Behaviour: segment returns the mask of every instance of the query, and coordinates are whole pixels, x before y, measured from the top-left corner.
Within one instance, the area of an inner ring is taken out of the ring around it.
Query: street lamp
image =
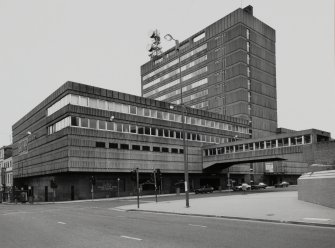
[[[187,148],[186,140],[185,121],[185,107],[183,101],[182,83],[181,70],[180,52],[179,45],[179,41],[173,38],[172,34],[167,34],[163,37],[168,41],[175,41],[175,49],[178,54],[178,60],[180,88],[180,99],[181,97],[180,103],[182,110],[182,124],[183,140],[184,160],[184,168],[185,186],[185,190],[186,206],[188,209],[189,205],[189,181],[188,168],[187,153],[188,155]]]

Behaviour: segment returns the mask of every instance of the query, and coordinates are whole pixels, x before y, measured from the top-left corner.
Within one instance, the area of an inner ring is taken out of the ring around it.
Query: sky
[[[163,37],[168,32],[181,41],[220,19],[236,9],[251,4],[254,8],[254,16],[267,24],[276,30],[276,49],[278,126],[296,130],[315,128],[330,132],[335,138],[335,67],[334,22],[335,5],[333,0],[218,0],[140,0],[95,0],[0,0],[0,104],[1,108],[0,135],[0,147],[11,143],[11,126],[68,80],[136,95],[141,95],[140,66],[149,60],[146,48],[150,40],[147,33],[157,28]],[[173,44],[163,40],[162,45],[164,51],[171,48]]]

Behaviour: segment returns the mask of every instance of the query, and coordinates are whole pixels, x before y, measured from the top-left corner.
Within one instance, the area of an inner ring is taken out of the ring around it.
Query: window
[[[154,145],[153,150],[153,152],[160,152],[160,147],[155,147]]]
[[[99,120],[99,129],[104,130],[106,130],[106,121]]]
[[[130,125],[130,132],[133,133],[137,133],[136,129],[136,125]]]
[[[98,108],[103,110],[107,110],[107,104],[105,100],[98,100]]]
[[[89,122],[88,118],[81,118],[81,127],[89,128],[88,127]]]
[[[79,117],[71,117],[71,126],[79,126]]]
[[[178,153],[178,149],[176,148],[171,148],[171,153]]]
[[[169,148],[163,147],[162,148],[162,152],[168,153],[169,152]]]
[[[138,134],[144,134],[144,128],[139,126],[138,129]]]
[[[145,151],[150,151],[150,146],[142,146],[142,150]]]
[[[204,38],[205,38],[205,32],[202,33],[193,38],[193,42],[195,42],[199,41]]]
[[[92,108],[97,108],[97,99],[89,98],[89,107]]]
[[[86,97],[80,96],[79,103],[80,106],[88,107],[88,97]]]
[[[150,127],[145,127],[145,133],[146,135],[150,135]]]
[[[120,149],[127,150],[129,150],[129,144],[121,144],[120,147]]]
[[[116,131],[118,132],[122,132],[122,124],[120,123],[116,123]]]
[[[183,149],[179,149],[179,153],[182,154],[184,153],[184,150]]]
[[[138,109],[134,106],[130,106],[130,114],[132,114],[136,115],[137,113],[136,109],[137,110]]]
[[[89,127],[93,129],[97,129],[97,120],[91,119],[89,119]]]
[[[114,123],[112,122],[107,122],[107,130],[114,131]]]
[[[123,124],[123,132],[129,133],[130,131],[130,129],[129,124]]]
[[[140,150],[140,145],[132,145],[132,150]]]
[[[96,147],[101,148],[105,148],[105,142],[96,142]]]
[[[146,117],[150,117],[150,110],[148,109],[144,109],[144,116]]]
[[[118,143],[109,143],[109,148],[114,149],[118,149]]]

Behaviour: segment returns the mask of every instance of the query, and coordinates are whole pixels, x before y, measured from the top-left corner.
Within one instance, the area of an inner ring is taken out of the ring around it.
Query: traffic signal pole
[[[140,169],[136,168],[136,178],[137,192],[137,205],[138,209],[140,207],[139,198],[140,189],[139,186],[139,170]]]
[[[157,181],[156,175],[156,171],[155,169],[153,173],[154,175],[154,179],[155,193],[155,197],[156,203],[158,201],[157,198],[157,183],[156,179]]]

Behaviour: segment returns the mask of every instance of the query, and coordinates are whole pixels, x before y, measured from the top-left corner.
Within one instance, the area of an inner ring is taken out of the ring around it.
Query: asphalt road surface
[[[310,248],[335,247],[335,228],[270,223],[251,221],[230,220],[226,219],[171,215],[157,214],[141,212],[125,212],[114,210],[115,207],[128,204],[136,204],[136,200],[119,200],[60,204],[32,205],[28,204],[8,205],[0,204],[0,248],[18,248],[22,247],[33,248],[78,247],[82,248],[127,247],[153,247],[157,248],[174,247],[235,247],[259,248],[264,247],[274,248],[299,247]],[[154,198],[148,198],[141,201],[154,201]]]

